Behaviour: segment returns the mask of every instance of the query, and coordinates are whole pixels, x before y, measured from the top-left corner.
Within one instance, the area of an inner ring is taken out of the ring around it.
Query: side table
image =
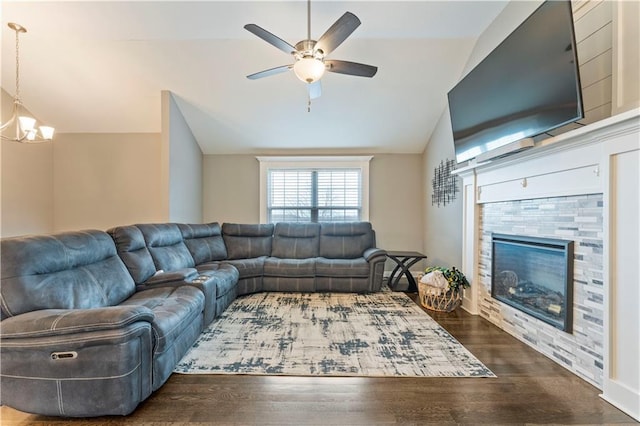
[[[410,271],[410,268],[419,261],[428,257],[421,253],[414,251],[387,251],[387,257],[395,262],[396,264],[388,279],[388,286],[392,289],[396,286],[403,275],[407,278],[409,285],[407,291],[410,292],[416,292],[418,291],[416,282]]]

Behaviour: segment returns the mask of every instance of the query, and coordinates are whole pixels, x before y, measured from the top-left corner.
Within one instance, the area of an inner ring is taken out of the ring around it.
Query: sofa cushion
[[[338,277],[325,277],[317,276],[315,282],[315,291],[322,292],[339,292],[360,293],[364,293],[372,291],[370,287],[370,282],[369,278],[348,276]]]
[[[126,266],[134,281],[137,284],[143,283],[155,274],[156,268],[151,255],[148,249],[143,235],[139,228],[130,224],[129,226],[121,226],[112,228],[107,231],[115,243],[118,254]]]
[[[191,286],[181,286],[177,287],[163,287],[140,291],[123,303],[123,305],[140,305],[149,308],[155,316],[151,325],[154,337],[153,350],[152,389],[156,390],[167,380],[176,365],[197,339],[203,327],[203,312],[205,300],[204,294],[196,288]]]
[[[239,279],[249,278],[254,277],[259,277],[263,276],[264,272],[264,263],[267,258],[266,256],[260,256],[262,257],[244,259],[228,260],[224,262],[229,264],[233,266],[238,270],[239,274]]]
[[[361,257],[366,249],[370,248],[375,246],[375,239],[371,224],[368,222],[355,222],[335,223],[325,222],[320,224],[320,245],[319,254],[321,257],[338,259],[349,259]]]
[[[191,323],[200,321],[202,327],[202,320],[197,318],[202,315],[204,308],[204,294],[196,288],[191,286],[180,286],[178,287],[163,287],[140,291],[122,303],[123,306],[131,305],[147,307],[153,313],[152,328],[154,332],[154,353],[162,353],[169,349],[183,330],[189,327]]]
[[[164,223],[160,224],[140,224],[136,225],[142,233],[157,270],[170,271],[196,266],[194,260],[186,246],[180,230],[176,224],[170,223]]]
[[[370,272],[370,265],[364,258],[346,259],[329,259],[320,257],[316,259],[316,275],[324,277],[368,277]]]
[[[260,292],[264,289],[262,276],[258,276],[254,277],[250,277],[244,278],[239,279],[238,283],[236,288],[238,296]]]
[[[0,299],[2,318],[42,309],[77,309],[112,306],[118,304],[133,294],[135,290],[134,281],[116,252],[115,244],[107,233],[95,230],[86,230],[47,235],[9,238],[1,240],[0,253]]]
[[[320,225],[316,223],[275,223],[271,256],[280,258],[299,259],[303,259],[317,257],[319,252],[319,239]]]
[[[228,259],[245,259],[271,255],[272,241],[272,237],[274,228],[274,224],[249,224],[223,223],[222,228],[223,238],[227,249]]]
[[[238,269],[239,277],[236,289],[238,295],[241,295],[258,292],[263,290],[263,284],[264,262],[268,257],[264,256],[256,258],[245,259],[227,260],[223,262],[229,264]]]
[[[315,277],[301,277],[279,276],[265,276],[263,279],[263,290],[269,292],[315,292],[316,290]]]
[[[272,257],[270,257],[265,260],[264,267],[264,277],[288,277],[292,278],[301,277],[314,277],[316,273],[316,258],[302,259],[283,259]]]
[[[223,240],[221,227],[217,222],[206,224],[177,224],[182,234],[185,243],[194,260],[196,265],[207,262],[219,260],[223,260],[227,258],[227,250]]]

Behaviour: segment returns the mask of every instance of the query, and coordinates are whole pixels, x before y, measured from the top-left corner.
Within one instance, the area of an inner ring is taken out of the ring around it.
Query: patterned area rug
[[[381,376],[496,377],[493,373],[410,299],[406,294],[388,291],[372,294],[310,293],[261,293],[237,298],[224,313],[203,331],[199,339],[176,367],[174,372],[192,374],[229,374],[331,376]]]

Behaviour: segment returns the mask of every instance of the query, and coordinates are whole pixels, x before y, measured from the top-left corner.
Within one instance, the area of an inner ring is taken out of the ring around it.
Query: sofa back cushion
[[[222,226],[222,233],[227,251],[228,259],[245,259],[271,255],[272,239],[274,228],[274,224],[248,224],[224,223]]]
[[[318,257],[319,253],[319,247],[320,225],[317,223],[292,223],[283,222],[275,224],[272,249],[271,256],[280,258],[297,259],[304,259]]]
[[[115,243],[118,254],[124,263],[136,284],[141,284],[155,274],[156,268],[152,257],[148,249],[143,235],[139,228],[132,225],[112,228],[107,231]]]
[[[217,222],[206,224],[177,224],[182,234],[185,244],[197,265],[208,262],[227,259],[227,252],[222,235],[222,231],[220,226]]]
[[[117,254],[114,242],[107,233],[95,230],[88,230],[45,235],[9,238],[1,240],[0,253],[0,302],[2,318],[13,316],[37,310],[50,309],[82,309],[117,305],[135,293],[135,285],[124,264]]]
[[[153,259],[156,269],[168,272],[186,268],[190,268],[194,267],[195,263],[183,239],[182,234],[176,223],[164,223],[162,224],[140,224],[136,225],[140,230],[144,237],[148,249]]]
[[[325,222],[320,224],[320,257],[339,259],[351,259],[361,257],[366,249],[371,248],[375,246],[375,241],[374,232],[369,222],[345,222],[341,223]]]

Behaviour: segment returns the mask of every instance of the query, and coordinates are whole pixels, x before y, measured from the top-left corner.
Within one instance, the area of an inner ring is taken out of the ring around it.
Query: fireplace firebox
[[[551,325],[568,333],[572,333],[573,289],[573,241],[493,233],[492,238],[492,278],[491,293],[494,298]]]

